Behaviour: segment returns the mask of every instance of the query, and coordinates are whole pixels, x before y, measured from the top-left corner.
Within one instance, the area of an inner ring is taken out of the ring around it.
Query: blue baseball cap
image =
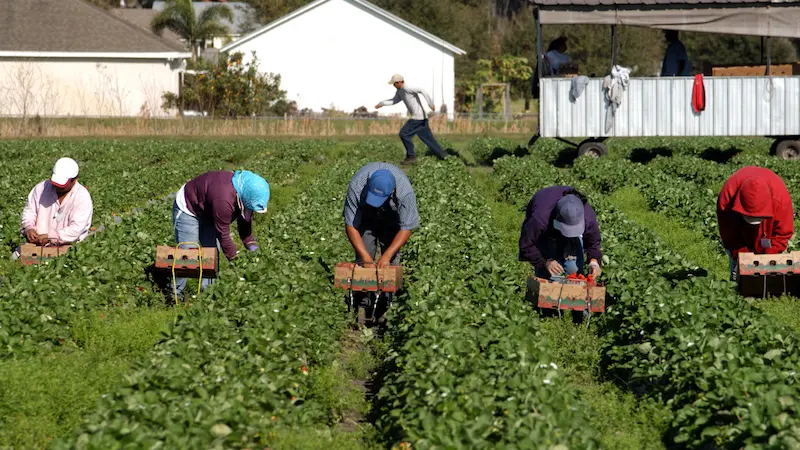
[[[377,208],[382,206],[395,189],[396,185],[396,181],[394,176],[389,170],[381,169],[372,173],[369,179],[367,190],[366,203],[369,205]]]
[[[560,198],[556,205],[556,213],[553,225],[555,229],[559,230],[564,237],[573,238],[583,235],[585,228],[584,205],[580,198],[573,194],[569,194]]]

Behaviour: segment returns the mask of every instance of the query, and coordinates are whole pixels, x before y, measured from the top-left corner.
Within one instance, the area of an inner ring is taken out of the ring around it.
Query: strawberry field
[[[575,158],[574,151],[555,141],[540,141],[532,152],[518,146],[521,139],[453,139],[457,155],[445,161],[423,158],[406,170],[416,193],[422,223],[402,251],[405,282],[382,328],[354,330],[343,292],[333,287],[333,266],[353,256],[343,231],[342,204],[349,179],[366,161],[400,162],[403,149],[397,140],[303,141],[169,140],[1,141],[3,178],[0,182],[0,238],[7,253],[20,243],[19,215],[30,188],[48,176],[54,160],[68,154],[81,164],[80,180],[93,194],[95,234],[61,258],[41,266],[23,267],[5,257],[0,264],[0,448],[111,449],[145,448],[332,449],[372,448],[469,449],[520,448],[545,449],[800,448],[800,319],[794,298],[744,299],[727,280],[728,262],[718,237],[715,210],[716,196],[726,178],[745,164],[768,167],[783,177],[797,206],[800,202],[800,166],[767,155],[768,140],[635,140],[614,142],[609,158]],[[253,223],[260,250],[221,264],[219,281],[184,305],[168,305],[147,269],[153,262],[156,244],[172,244],[171,195],[185,181],[207,170],[243,168],[262,174],[273,188],[269,211]],[[604,255],[602,281],[608,288],[607,313],[578,326],[569,318],[542,318],[524,297],[529,265],[517,261],[517,243],[526,203],[538,188],[569,183],[588,195],[600,222]]]

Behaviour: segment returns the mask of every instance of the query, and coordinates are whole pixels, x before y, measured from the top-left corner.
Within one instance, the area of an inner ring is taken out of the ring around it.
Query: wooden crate
[[[40,264],[45,261],[50,260],[59,256],[66,254],[71,247],[70,245],[54,246],[43,246],[27,243],[20,246],[20,256],[19,261],[24,265],[35,265]]]
[[[778,254],[757,254],[744,252],[739,254],[738,260],[739,264],[738,281],[739,292],[744,296],[751,297],[779,296],[785,293],[796,295],[800,292],[800,252],[790,252]]]
[[[553,281],[533,276],[528,278],[527,286],[526,299],[541,308],[569,310],[580,311],[587,310],[587,305],[592,313],[600,313],[605,312],[605,305],[606,287],[598,285],[590,285],[580,280],[565,280]]]
[[[800,252],[796,251],[778,254],[757,254],[746,252],[739,253],[738,257],[739,271],[740,276],[764,275],[775,274],[784,274],[791,273],[800,274]]]
[[[717,67],[711,67],[711,76],[766,76],[766,65],[759,65],[755,66],[739,66]],[[771,65],[770,69],[772,76],[785,76],[800,75],[800,64],[796,63],[792,64],[787,64]]]
[[[193,278],[199,278],[201,271],[201,253],[196,249],[176,249],[170,246],[157,246],[156,255],[155,268],[159,270],[172,272],[173,264],[175,268],[175,275],[180,277]],[[217,247],[202,247],[202,278],[216,278],[219,271],[219,255]]]
[[[361,291],[371,291],[376,292],[380,289],[383,292],[396,292],[402,288],[403,279],[401,266],[391,266],[387,268],[380,269],[363,267],[354,263],[341,263],[336,265],[334,277],[334,287],[341,288],[346,290]]]

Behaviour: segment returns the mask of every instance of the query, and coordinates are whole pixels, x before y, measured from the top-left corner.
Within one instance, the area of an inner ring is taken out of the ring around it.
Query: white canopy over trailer
[[[602,156],[607,153],[604,141],[610,137],[702,136],[768,136],[777,139],[772,151],[785,159],[800,159],[800,76],[770,77],[769,37],[800,38],[800,3],[769,0],[529,0],[534,6],[534,17],[537,23],[537,41],[539,93],[539,130],[529,144],[534,144],[538,136],[562,139],[589,137],[578,145],[580,155]],[[756,77],[705,77],[704,82],[706,97],[705,110],[695,114],[692,107],[693,77],[661,77],[631,78],[614,117],[614,127],[606,133],[606,111],[608,107],[604,95],[602,78],[592,78],[580,97],[576,99],[570,95],[572,80],[568,78],[543,77],[541,25],[599,24],[612,26],[611,66],[615,65],[617,55],[616,26],[621,25],[670,30],[761,36],[767,38],[767,74]]]

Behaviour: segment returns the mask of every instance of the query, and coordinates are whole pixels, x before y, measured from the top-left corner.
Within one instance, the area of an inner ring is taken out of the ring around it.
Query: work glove
[[[578,269],[577,264],[575,260],[566,260],[563,266],[564,272],[568,275],[574,274],[578,272]]]
[[[247,245],[247,249],[252,252],[256,251],[260,248],[257,244],[253,243]]]

